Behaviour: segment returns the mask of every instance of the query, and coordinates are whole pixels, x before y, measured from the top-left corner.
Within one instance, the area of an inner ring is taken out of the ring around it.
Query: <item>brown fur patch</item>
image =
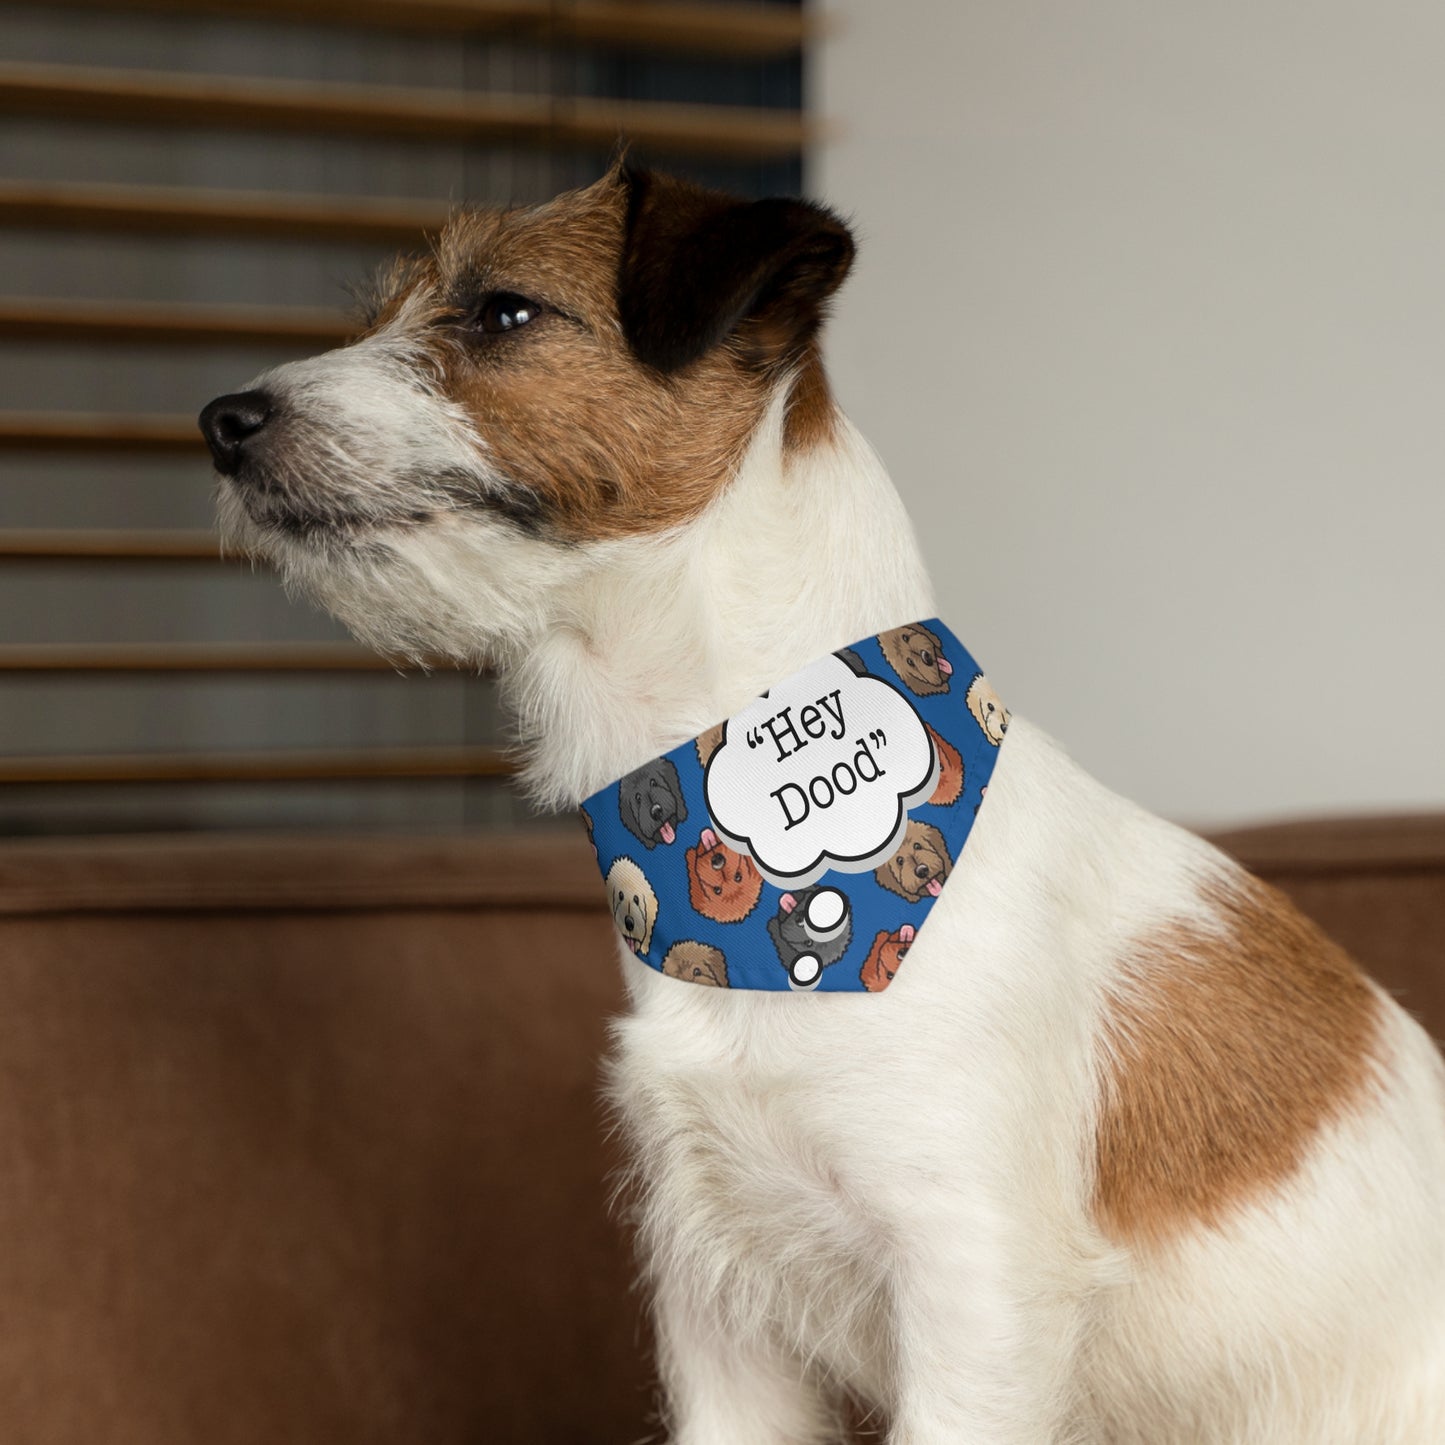
[[[1275,890],[1241,873],[1238,884],[1212,898],[1221,924],[1218,933],[1181,921],[1141,941],[1106,1022],[1101,1115],[1097,1126],[1095,1213],[1110,1235],[1137,1243],[1158,1243],[1192,1225],[1220,1226],[1232,1210],[1283,1184],[1300,1165],[1319,1130],[1362,1101],[1373,1076],[1373,1052],[1380,1024],[1378,999],[1351,960]]]

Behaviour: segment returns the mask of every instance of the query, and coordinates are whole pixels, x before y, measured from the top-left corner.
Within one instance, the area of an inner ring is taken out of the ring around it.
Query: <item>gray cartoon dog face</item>
[[[815,986],[822,976],[823,969],[841,959],[849,946],[852,934],[851,906],[844,894],[828,886],[814,886],[783,894],[777,914],[767,923],[767,929],[795,988],[806,989]]]
[[[677,769],[669,759],[661,758],[624,776],[618,784],[618,802],[621,819],[629,831],[650,850],[660,844],[674,843],[678,825],[687,819],[687,810]]]

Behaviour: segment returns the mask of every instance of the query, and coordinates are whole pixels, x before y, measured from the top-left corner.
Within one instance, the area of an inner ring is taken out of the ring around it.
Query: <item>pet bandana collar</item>
[[[754,701],[743,711],[589,797],[582,808],[617,928],[635,955],[669,977],[714,986],[762,990],[879,992],[888,986],[955,866],[980,806],[1010,716],[968,653],[937,620],[895,628],[813,662]]]

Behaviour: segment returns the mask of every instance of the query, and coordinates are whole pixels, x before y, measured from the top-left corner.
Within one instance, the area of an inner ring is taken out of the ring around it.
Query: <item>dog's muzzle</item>
[[[274,411],[274,401],[266,391],[253,391],[224,395],[210,402],[199,414],[199,425],[213,458],[216,470],[226,476],[235,476],[242,466],[248,450],[254,452],[258,435],[264,430]]]

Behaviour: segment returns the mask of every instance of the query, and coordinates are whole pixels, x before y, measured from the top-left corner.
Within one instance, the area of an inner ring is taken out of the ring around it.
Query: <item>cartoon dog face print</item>
[[[937,785],[927,801],[932,805],[949,806],[956,802],[962,793],[965,781],[964,763],[959,752],[930,726],[928,730],[932,739],[939,762],[939,777]]]
[[[609,906],[619,932],[634,954],[644,958],[649,952],[658,911],[657,898],[640,866],[631,858],[624,856],[614,860],[606,879]]]
[[[700,765],[705,768],[713,754],[722,743],[726,725],[725,723],[718,723],[702,732],[695,741],[695,747]]]
[[[941,651],[941,640],[929,629],[919,624],[912,624],[878,634],[878,641],[885,658],[911,692],[921,696],[943,693],[949,690],[953,668]]]
[[[663,959],[662,972],[667,976],[708,986],[727,988],[729,984],[725,955],[715,947],[695,940],[682,940],[672,946]]]
[[[618,800],[621,819],[630,832],[651,851],[659,843],[670,844],[675,840],[677,825],[687,818],[687,810],[677,769],[669,759],[661,758],[624,776],[618,784]]]
[[[736,923],[746,918],[757,905],[764,881],[751,857],[737,852],[721,843],[712,828],[702,830],[698,844],[686,852],[690,901],[693,908],[705,917],[720,923]]]
[[[916,936],[913,925],[905,924],[895,931],[878,933],[860,972],[860,977],[865,989],[871,992],[883,991],[894,978],[902,959],[906,956]]]
[[[1010,714],[984,675],[980,672],[972,679],[966,694],[966,703],[988,741],[996,747],[1000,744],[1009,726]]]
[[[952,870],[953,864],[942,834],[931,825],[910,818],[907,824],[903,840],[893,855],[875,870],[875,878],[881,886],[914,903],[926,896],[937,897]]]
[[[847,950],[852,934],[851,907],[845,895],[832,887],[814,886],[782,894],[777,914],[766,924],[781,961],[795,987],[805,989],[815,986],[821,978],[823,969],[839,960]]]

